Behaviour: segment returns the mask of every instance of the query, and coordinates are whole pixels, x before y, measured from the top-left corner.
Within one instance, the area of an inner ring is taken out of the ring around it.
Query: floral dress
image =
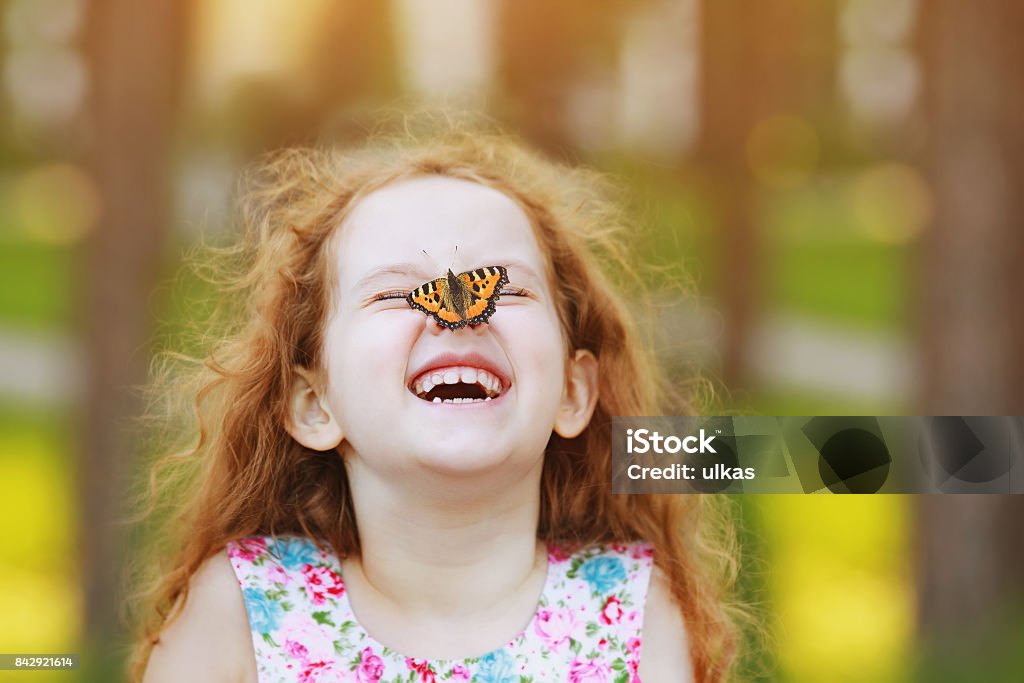
[[[259,683],[355,681],[359,683],[438,683],[446,681],[488,683],[532,683],[564,681],[571,683],[637,683],[644,607],[652,566],[652,548],[646,543],[616,544],[575,549],[563,546],[548,546],[548,570],[538,607],[526,629],[502,647],[479,657],[442,660],[411,659],[384,646],[363,629],[351,611],[338,557],[334,553],[322,551],[307,537],[291,536],[252,536],[228,544],[227,551],[244,596],[256,658]]]

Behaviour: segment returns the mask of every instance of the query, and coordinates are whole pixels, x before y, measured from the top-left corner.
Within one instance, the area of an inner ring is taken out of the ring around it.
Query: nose
[[[432,335],[436,336],[444,332],[446,328],[441,325],[432,315],[427,315],[425,318],[426,331]]]
[[[483,334],[486,328],[486,323],[480,323],[450,330],[439,323],[432,315],[427,315],[425,321],[426,331],[432,335],[436,336],[448,331],[458,334],[473,334],[478,336]]]

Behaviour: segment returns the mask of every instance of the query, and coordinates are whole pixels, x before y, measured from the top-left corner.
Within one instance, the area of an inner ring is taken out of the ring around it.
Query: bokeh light
[[[930,222],[933,210],[931,191],[919,172],[907,165],[896,163],[885,163],[865,169],[858,174],[849,185],[848,198],[851,213],[860,232],[869,238],[891,244],[904,244],[918,237]]]
[[[13,214],[16,218],[18,231],[29,238],[55,245],[66,245],[78,242],[94,227],[101,211],[101,201],[94,183],[88,174],[78,166],[67,163],[43,164],[27,171],[14,183],[10,191]]]
[[[910,572],[904,550],[910,542],[908,498],[899,496],[825,495],[812,496],[776,495],[765,504],[765,523],[771,570],[769,580],[778,605],[779,638],[786,644],[780,650],[780,664],[792,680],[849,682],[906,680],[910,672],[907,663],[913,640],[913,595]]]
[[[3,67],[5,85],[16,112],[26,118],[52,125],[68,122],[78,111],[83,102],[87,86],[87,73],[84,62],[76,52],[67,48],[48,47],[17,50],[8,56]]]

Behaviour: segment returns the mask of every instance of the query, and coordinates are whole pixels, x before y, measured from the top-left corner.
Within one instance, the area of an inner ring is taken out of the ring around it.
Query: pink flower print
[[[275,563],[268,563],[268,567],[266,577],[269,582],[287,585],[291,579],[287,571],[281,566]]]
[[[465,667],[461,665],[455,665],[451,670],[449,680],[456,681],[470,681],[471,675],[469,670]]]
[[[639,560],[640,559],[653,557],[654,552],[653,547],[647,544],[638,543],[633,546],[631,554],[631,558]]]
[[[338,666],[333,657],[325,661],[318,661],[305,664],[299,673],[297,680],[301,683],[344,683],[345,679],[345,672],[336,667]]]
[[[572,662],[568,677],[569,683],[604,683],[608,680],[610,673],[610,668],[608,664],[605,660],[598,658],[592,660],[575,658]]]
[[[573,555],[575,548],[573,545],[550,544],[548,547],[548,559],[550,564],[555,564],[569,560]]]
[[[302,573],[306,580],[307,588],[312,596],[312,600],[315,605],[323,604],[327,595],[336,598],[344,594],[344,585],[342,577],[328,567],[321,566],[315,567],[308,564],[303,568]]]
[[[623,554],[627,552],[628,548],[625,544],[619,543],[611,543],[611,549],[620,554]]]
[[[280,635],[285,651],[305,665],[310,662],[329,661],[335,656],[334,643],[335,635],[329,625],[317,623],[308,613],[296,611],[289,613],[281,626]]]
[[[608,647],[608,640],[604,638],[601,638],[597,644],[597,648],[602,651],[606,650]]]
[[[308,648],[299,642],[292,640],[286,640],[284,643],[284,649],[290,657],[304,662],[308,661],[309,655]]]
[[[638,637],[633,637],[627,640],[626,645],[627,651],[631,654],[638,655],[641,645],[641,639]]]
[[[601,622],[607,625],[611,625],[619,623],[623,615],[622,604],[620,599],[613,595],[608,598],[603,607],[599,618]]]
[[[436,683],[436,674],[426,660],[421,661],[411,658],[406,658],[406,664],[408,668],[415,671],[420,674],[423,683]]]
[[[356,670],[356,676],[359,683],[377,683],[382,676],[384,671],[383,660],[373,652],[371,647],[366,647],[361,651],[360,662]]]
[[[545,608],[538,611],[535,623],[535,631],[544,641],[551,650],[557,653],[563,644],[568,643],[575,625],[575,619],[571,611],[567,609],[561,609],[553,610]]]
[[[638,659],[630,659],[627,663],[628,669],[630,676],[629,683],[642,683],[638,673]]]
[[[228,545],[228,553],[230,558],[242,560],[248,562],[252,562],[259,556],[265,553],[267,548],[266,540],[262,538],[247,538]]]

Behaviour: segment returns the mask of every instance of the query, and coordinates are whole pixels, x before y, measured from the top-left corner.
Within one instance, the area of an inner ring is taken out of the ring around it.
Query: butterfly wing
[[[410,293],[406,298],[411,307],[432,316],[439,324],[447,328],[452,329],[464,326],[467,322],[458,313],[452,299],[452,294],[446,278],[440,278],[425,283]]]
[[[496,310],[496,303],[500,295],[501,288],[509,283],[506,269],[501,266],[489,266],[462,273],[458,276],[458,280],[464,287],[466,305],[464,306],[466,324],[472,324],[485,323]]]

